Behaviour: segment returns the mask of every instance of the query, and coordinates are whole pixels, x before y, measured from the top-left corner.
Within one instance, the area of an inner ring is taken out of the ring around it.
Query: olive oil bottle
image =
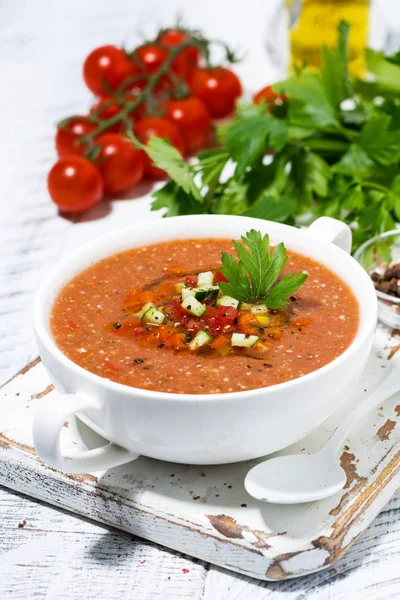
[[[337,29],[339,22],[343,19],[351,25],[349,40],[349,67],[352,74],[357,75],[363,75],[366,69],[364,53],[368,38],[368,32],[369,0],[285,0],[289,14],[290,40],[290,55],[291,71],[306,64],[310,68],[320,68],[320,50],[323,45],[334,46],[337,39]]]

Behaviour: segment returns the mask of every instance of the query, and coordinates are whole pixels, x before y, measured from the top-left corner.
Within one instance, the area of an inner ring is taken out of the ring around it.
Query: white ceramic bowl
[[[43,398],[35,414],[33,430],[35,446],[42,459],[51,465],[67,472],[81,472],[104,469],[124,463],[141,455],[168,461],[197,464],[218,464],[250,459],[274,452],[293,443],[306,435],[333,413],[347,398],[360,376],[370,352],[377,318],[377,303],[375,291],[369,276],[350,255],[351,233],[347,226],[336,220],[324,217],[318,220],[306,231],[268,221],[234,216],[200,215],[153,221],[111,232],[90,242],[56,265],[43,282],[36,296],[34,311],[34,325],[39,352],[56,388],[61,394],[58,400]],[[100,259],[129,248],[168,240],[206,237],[237,238],[252,227],[270,235],[272,242],[284,242],[287,248],[315,259],[328,267],[350,286],[360,305],[360,324],[354,340],[345,352],[327,365],[303,377],[270,387],[241,392],[197,395],[164,393],[129,387],[100,377],[85,370],[68,359],[56,346],[50,330],[50,314],[53,303],[62,286],[83,269]],[[60,446],[60,437],[64,422],[76,414],[111,443],[75,456],[63,456]]]

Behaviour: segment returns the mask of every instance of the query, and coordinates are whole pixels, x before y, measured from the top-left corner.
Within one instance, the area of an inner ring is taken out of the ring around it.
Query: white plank
[[[0,487],[1,524],[0,531],[0,597],[22,600],[38,597],[49,599],[58,598],[62,589],[65,599],[83,598],[90,600],[118,598],[122,600],[133,598],[137,600],[162,600],[168,596],[177,600],[186,599],[201,600],[207,570],[202,564],[178,554],[120,532],[106,529],[89,521],[68,514],[61,510],[52,510],[38,502],[33,502],[17,494],[11,494]],[[18,527],[26,521],[23,528]]]

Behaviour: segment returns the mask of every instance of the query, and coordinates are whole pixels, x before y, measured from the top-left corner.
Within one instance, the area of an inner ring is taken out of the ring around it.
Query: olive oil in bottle
[[[337,40],[337,27],[341,20],[347,21],[351,26],[349,38],[349,67],[352,74],[362,76],[366,69],[364,53],[368,38],[368,30],[369,0],[285,0],[289,13],[290,37],[290,51],[291,71],[306,64],[310,68],[319,68],[321,63],[320,56],[321,47],[325,44],[334,48]]]

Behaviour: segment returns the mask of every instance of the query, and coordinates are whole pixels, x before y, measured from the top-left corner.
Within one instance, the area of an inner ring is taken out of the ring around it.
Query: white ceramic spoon
[[[378,406],[385,400],[400,390],[400,369],[394,368],[387,377],[370,396],[351,412],[320,451],[314,454],[297,454],[274,457],[257,465],[248,472],[245,479],[245,488],[250,495],[259,500],[266,502],[284,504],[293,504],[314,501],[329,497],[342,489],[346,482],[346,475],[339,463],[339,452],[350,431],[363,420],[372,409]]]

